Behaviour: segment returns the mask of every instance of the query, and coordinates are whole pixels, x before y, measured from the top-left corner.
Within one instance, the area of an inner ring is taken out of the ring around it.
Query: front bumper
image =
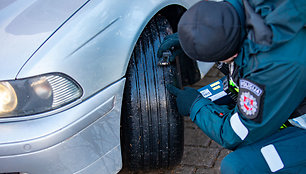
[[[32,174],[41,174],[92,173],[116,173],[121,169],[122,165],[120,142],[120,121],[122,98],[125,80],[126,79],[122,79],[92,97],[69,109],[56,114],[40,118],[28,120],[0,123],[0,132],[3,132],[0,136],[0,173],[21,172]]]

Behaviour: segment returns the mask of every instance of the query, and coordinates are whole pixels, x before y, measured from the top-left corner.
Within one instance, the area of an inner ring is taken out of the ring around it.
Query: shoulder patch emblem
[[[246,115],[254,115],[256,112],[258,108],[258,104],[256,98],[251,94],[249,93],[251,92],[243,92],[241,95],[240,100],[239,98],[240,102],[240,105],[242,109]]]
[[[239,90],[238,99],[238,108],[245,118],[255,120],[253,121],[260,122],[261,120],[261,116],[263,104],[263,100],[264,88],[263,86],[250,81],[251,80],[244,79],[240,79],[239,86],[240,86]]]

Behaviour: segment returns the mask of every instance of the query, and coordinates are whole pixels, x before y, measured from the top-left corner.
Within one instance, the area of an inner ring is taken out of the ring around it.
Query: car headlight
[[[74,101],[82,96],[82,90],[78,84],[70,78],[65,75],[61,74],[47,74],[45,75],[18,80],[4,81],[0,82],[0,117],[4,117],[23,116],[41,113],[55,109],[68,104]]]

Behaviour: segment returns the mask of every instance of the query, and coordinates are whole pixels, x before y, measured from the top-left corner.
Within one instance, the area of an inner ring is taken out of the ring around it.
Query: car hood
[[[68,19],[89,0],[64,0],[66,1],[58,0],[2,0],[0,4],[0,46],[0,80],[5,80],[14,79],[24,64],[52,35]]]

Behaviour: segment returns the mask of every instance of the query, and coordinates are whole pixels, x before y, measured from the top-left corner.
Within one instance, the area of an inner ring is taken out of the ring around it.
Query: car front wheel
[[[156,15],[149,23],[144,30],[138,40],[131,57],[126,75],[126,85],[124,93],[121,126],[121,134],[123,154],[123,160],[124,166],[131,170],[145,170],[167,168],[177,165],[181,160],[183,152],[184,133],[183,132],[183,118],[177,112],[175,102],[175,98],[166,90],[166,85],[171,83],[176,85],[177,81],[176,65],[172,64],[165,66],[158,66],[159,59],[156,55],[161,42],[165,36],[172,33],[172,29],[167,19],[161,15]]]

